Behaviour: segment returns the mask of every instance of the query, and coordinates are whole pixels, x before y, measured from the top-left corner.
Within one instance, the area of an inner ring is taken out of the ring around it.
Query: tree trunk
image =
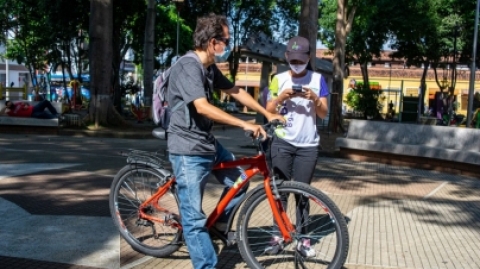
[[[90,41],[89,57],[90,63],[91,95],[88,120],[95,123],[95,129],[102,125],[106,126],[111,124],[116,125],[120,124],[117,120],[123,121],[114,108],[111,100],[112,76],[112,48],[113,9],[112,0],[91,0],[90,5],[90,27],[89,31]]]
[[[113,104],[117,111],[121,114],[121,98],[120,79],[121,81],[120,73],[121,63],[123,58],[121,52],[121,48],[124,42],[122,42],[121,38],[121,34],[119,28],[114,28],[112,36],[112,56],[113,78]]]
[[[146,24],[145,29],[144,52],[144,59],[143,63],[144,67],[143,69],[144,73],[143,79],[144,89],[145,105],[150,106],[151,104],[153,92],[153,84],[154,54],[154,36],[155,28],[154,30],[156,13],[155,8],[156,0],[148,0],[147,13]]]
[[[342,0],[337,0],[337,14],[335,30],[335,42],[333,64],[333,92],[330,109],[329,129],[334,132],[343,131],[343,120],[341,111],[343,91],[343,84],[345,60],[345,55],[346,39],[347,35],[346,31],[347,5],[346,1]]]
[[[302,0],[301,11],[299,21],[299,33],[298,35],[303,37],[309,40],[310,46],[310,59],[311,57],[310,65],[314,71],[316,67],[316,47],[318,31],[318,0]]]
[[[354,7],[350,10],[350,14],[347,14],[347,8],[348,0],[337,0],[337,14],[335,30],[335,43],[333,63],[333,82],[329,121],[329,129],[334,132],[345,131],[343,127],[342,105],[343,91],[343,82],[344,76],[346,39],[352,23],[355,11]]]
[[[367,63],[365,62],[366,63],[361,63],[360,66],[362,75],[363,83],[364,87],[370,87],[369,84],[368,67]]]

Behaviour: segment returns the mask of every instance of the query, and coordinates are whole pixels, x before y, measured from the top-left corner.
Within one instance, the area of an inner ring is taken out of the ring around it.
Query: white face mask
[[[299,74],[303,72],[306,68],[308,63],[306,64],[290,64],[290,67],[292,71],[296,74]]]
[[[223,52],[221,53],[216,53],[215,51],[215,62],[217,63],[221,63],[226,62],[231,52],[229,48],[227,47],[225,47]]]

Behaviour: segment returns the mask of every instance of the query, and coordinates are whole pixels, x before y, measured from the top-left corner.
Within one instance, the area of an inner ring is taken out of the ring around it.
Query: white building
[[[5,48],[4,44],[0,44],[0,84],[4,87],[10,87],[13,82],[13,87],[24,87],[25,84],[29,85],[31,80],[28,69],[23,65],[19,64],[15,61],[5,58]]]

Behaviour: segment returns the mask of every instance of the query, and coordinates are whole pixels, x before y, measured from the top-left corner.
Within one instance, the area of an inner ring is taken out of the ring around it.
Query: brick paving
[[[379,269],[404,268],[408,269],[461,268],[480,268],[480,240],[480,183],[478,179],[462,175],[373,163],[368,163],[321,157],[318,162],[312,185],[327,193],[349,219],[350,247],[345,269]],[[0,197],[9,201],[22,208],[32,215],[64,216],[73,215],[105,218],[109,218],[108,201],[108,189],[112,179],[95,171],[91,172],[63,169],[47,172],[43,171],[20,177],[12,176],[4,178],[0,181]],[[115,268],[192,268],[188,256],[188,252],[184,246],[170,257],[161,259],[149,257],[132,250],[124,240],[120,238],[119,249],[119,265]],[[50,261],[47,256],[43,260],[20,257],[0,255],[0,268],[66,268],[83,269],[104,267],[87,266],[74,263],[58,263]],[[218,268],[246,268],[235,246],[225,247],[218,244],[219,260]],[[251,148],[246,147],[240,131],[235,134],[228,132],[218,135],[221,142],[240,156],[252,153]],[[204,206],[207,213],[214,206],[222,187],[212,182],[205,196]]]

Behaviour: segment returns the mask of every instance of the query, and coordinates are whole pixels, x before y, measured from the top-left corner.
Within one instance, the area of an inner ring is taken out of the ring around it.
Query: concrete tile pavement
[[[312,185],[327,193],[335,202],[349,219],[350,249],[345,268],[352,269],[397,268],[480,268],[480,264],[477,258],[480,253],[480,244],[477,239],[480,235],[480,183],[477,179],[434,172],[378,164],[360,163],[339,159],[319,158],[314,181]],[[220,254],[221,268],[246,268],[234,248]],[[141,263],[131,267],[127,264],[125,268],[150,268],[166,266],[173,260],[169,259],[145,259]],[[184,268],[191,268],[190,264],[186,263]],[[205,199],[215,199],[213,196]]]
[[[345,268],[350,269],[407,268],[479,268],[480,242],[480,181],[474,178],[431,171],[371,163],[362,163],[341,159],[319,158],[315,173],[315,178],[312,184],[329,195],[349,219],[350,249]],[[9,254],[5,251],[0,253],[0,268],[174,268],[178,267],[191,268],[185,246],[169,258],[158,259],[144,256],[132,250],[123,240],[119,239],[120,244],[119,249],[118,265],[87,265],[79,263],[60,263],[48,256],[40,260],[19,255]],[[238,156],[248,155],[253,153],[250,143],[241,130],[228,129],[224,131],[219,128],[215,132],[218,139]],[[219,256],[219,268],[246,268],[235,246],[221,249]],[[6,183],[15,176],[7,175],[0,183],[0,197],[12,197],[11,192],[5,191],[12,183]],[[211,207],[219,197],[214,192],[210,192],[205,198],[205,204]],[[108,213],[103,210],[97,214],[108,218]],[[100,189],[100,193],[108,193],[107,189]],[[37,177],[48,176],[48,172]],[[2,220],[6,220],[6,215],[2,215]],[[0,207],[6,208],[4,202]],[[61,172],[74,176],[66,171]],[[22,230],[17,230],[20,235]]]

